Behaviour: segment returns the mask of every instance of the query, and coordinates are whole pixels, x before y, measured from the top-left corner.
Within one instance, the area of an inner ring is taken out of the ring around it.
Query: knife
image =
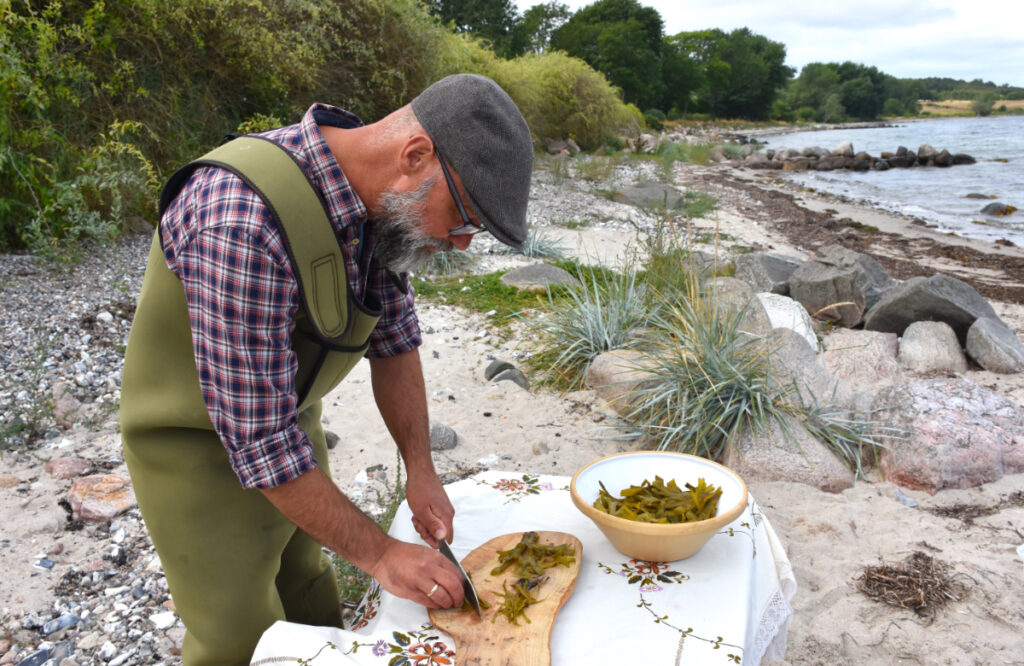
[[[440,553],[455,565],[460,574],[465,597],[470,601],[478,616],[482,619],[482,611],[478,595],[472,582],[468,575],[454,555],[446,541],[442,539],[438,541]]]

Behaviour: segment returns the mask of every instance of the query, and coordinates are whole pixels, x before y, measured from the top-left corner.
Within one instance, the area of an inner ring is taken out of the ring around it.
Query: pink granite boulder
[[[997,480],[1004,475],[1024,471],[1024,412],[1004,397],[969,380],[957,378],[944,378],[903,383],[884,389],[876,396],[874,417],[897,429],[901,434],[880,430],[875,435],[888,447],[879,455],[879,468],[886,479],[905,487],[935,492],[943,488],[966,488]]]

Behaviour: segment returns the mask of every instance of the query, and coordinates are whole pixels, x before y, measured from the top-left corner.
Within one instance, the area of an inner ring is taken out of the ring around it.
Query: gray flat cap
[[[526,212],[533,161],[533,148],[529,128],[512,99],[492,79],[474,74],[457,74],[445,78],[431,85],[411,102],[413,112],[445,160],[460,177],[472,208],[489,232],[505,244],[518,248],[526,240]]]

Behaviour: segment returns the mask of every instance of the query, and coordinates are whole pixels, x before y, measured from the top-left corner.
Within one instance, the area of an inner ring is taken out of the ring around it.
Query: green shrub
[[[796,112],[797,119],[803,122],[813,121],[817,117],[817,112],[815,108],[807,106],[803,107],[800,107]]]
[[[491,63],[488,71],[516,102],[527,121],[537,143],[546,137],[573,138],[584,150],[594,150],[616,135],[636,131],[643,123],[642,115],[633,107],[623,104],[618,90],[612,87],[604,77],[581,60],[569,56],[562,52],[531,54],[512,60],[502,60]]]
[[[644,120],[649,127],[655,130],[659,131],[663,129],[666,116],[664,112],[659,109],[654,108],[646,110],[643,114]]]

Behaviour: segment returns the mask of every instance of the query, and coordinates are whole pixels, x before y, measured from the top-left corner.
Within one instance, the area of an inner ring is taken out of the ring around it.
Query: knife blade
[[[458,560],[454,555],[446,541],[442,539],[438,541],[440,553],[453,563],[459,571],[465,596],[470,602],[479,617],[482,619],[482,611],[478,595],[472,582]]]

